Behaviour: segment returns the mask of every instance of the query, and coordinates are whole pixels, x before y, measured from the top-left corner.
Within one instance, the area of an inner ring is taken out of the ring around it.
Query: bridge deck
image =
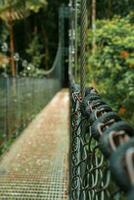
[[[69,122],[68,118],[69,112],[69,96],[67,90],[63,90],[58,93],[48,105],[47,107],[42,110],[22,134],[15,142],[11,147],[9,152],[5,153],[0,162],[0,200],[63,200],[67,200],[68,174],[68,162],[67,164],[68,157],[69,135]]]

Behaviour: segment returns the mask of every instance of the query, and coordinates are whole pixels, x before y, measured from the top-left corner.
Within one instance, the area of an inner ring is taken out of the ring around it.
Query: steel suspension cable
[[[78,73],[77,75],[78,71],[78,58],[77,53],[78,55],[78,33],[77,35],[78,30],[77,25],[78,27],[78,11],[77,4],[77,0],[75,0],[75,78],[77,81],[77,77]]]
[[[73,45],[72,40],[73,36],[72,31],[73,30],[72,25],[72,19],[73,21],[72,14],[73,4],[72,0],[69,1],[70,13],[70,22],[69,27],[70,25],[69,36],[69,72],[71,80],[74,79],[73,73],[73,69],[72,54]]]
[[[81,33],[80,41],[81,45],[80,56],[80,78],[81,94],[82,98],[84,98],[85,93],[85,89],[86,75],[86,50],[87,34],[87,0],[81,0],[81,31],[80,35]]]

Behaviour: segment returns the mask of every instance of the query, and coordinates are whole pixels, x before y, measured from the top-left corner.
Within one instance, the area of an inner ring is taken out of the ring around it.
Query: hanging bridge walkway
[[[68,190],[68,162],[69,140],[69,97],[68,90],[62,90],[62,91],[57,93],[57,94],[52,100],[36,117],[29,125],[11,147],[10,150],[3,155],[0,161],[0,199],[3,200],[60,200],[66,200],[68,196],[67,192]]]
[[[3,138],[8,139],[9,133],[13,131],[19,123],[26,125],[26,119],[32,119],[33,109],[37,106],[37,112],[45,105],[45,97],[47,103],[50,99],[47,96],[52,96],[59,91],[49,103],[36,117],[21,134],[13,144],[8,152],[1,157],[0,164],[0,200],[98,200],[126,200],[126,195],[128,200],[134,200],[134,129],[114,112],[101,98],[97,91],[93,88],[86,88],[87,42],[87,0],[70,0],[69,7],[62,6],[59,11],[59,42],[56,57],[52,68],[45,73],[46,77],[42,80],[15,78],[15,80],[7,77],[5,83],[5,91],[3,88],[3,96],[4,102],[0,99],[2,106],[4,105],[4,117],[0,115],[0,119],[3,117],[5,134]],[[70,99],[68,89],[61,89],[69,79],[70,85]],[[65,25],[66,21],[69,26],[69,32],[67,27],[67,31]]]

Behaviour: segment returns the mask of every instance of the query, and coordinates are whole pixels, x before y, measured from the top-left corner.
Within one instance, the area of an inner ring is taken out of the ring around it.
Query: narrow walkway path
[[[47,107],[42,110],[22,134],[15,142],[11,147],[9,152],[6,153],[2,158],[0,162],[0,200],[67,200],[68,180],[68,162],[69,134],[69,95],[67,90],[63,90],[59,92],[47,106]]]

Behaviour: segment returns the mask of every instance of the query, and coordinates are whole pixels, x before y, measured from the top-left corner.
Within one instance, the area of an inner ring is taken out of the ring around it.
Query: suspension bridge
[[[34,80],[25,79],[25,84],[23,79],[15,78],[6,78],[2,80],[2,84],[6,84],[6,90],[3,94],[7,93],[3,98],[5,103],[1,104],[5,109],[4,113],[5,141],[10,136],[9,133],[15,129],[14,122],[19,127],[20,122],[26,123],[23,110],[31,109],[38,103],[38,111],[42,109],[41,111],[24,130],[11,146],[2,156],[0,160],[0,199],[3,200],[39,200],[109,200],[121,200],[125,199],[132,200],[134,196],[134,129],[117,115],[101,98],[97,91],[93,88],[86,88],[86,49],[87,11],[87,4],[86,0],[78,1],[74,2],[70,1],[69,7],[62,6],[59,11],[59,43],[56,57],[52,68],[46,72],[46,79],[38,81],[38,85],[34,85]],[[47,106],[43,109],[43,102],[39,103],[47,89],[42,89],[46,84],[50,86],[46,93],[53,89],[51,96],[46,102]],[[9,121],[8,116],[13,111],[9,111],[9,105],[14,105],[15,108],[19,110],[19,114],[14,114],[15,118]],[[29,92],[24,96],[22,89],[22,82]],[[68,86],[69,81],[70,90],[61,88]],[[66,37],[66,30],[69,34],[68,40]],[[25,97],[29,103],[23,103]],[[12,97],[10,93],[13,85]],[[78,57],[78,51],[80,51],[80,55]],[[77,29],[80,28],[80,33]],[[77,39],[80,38],[80,43]]]

